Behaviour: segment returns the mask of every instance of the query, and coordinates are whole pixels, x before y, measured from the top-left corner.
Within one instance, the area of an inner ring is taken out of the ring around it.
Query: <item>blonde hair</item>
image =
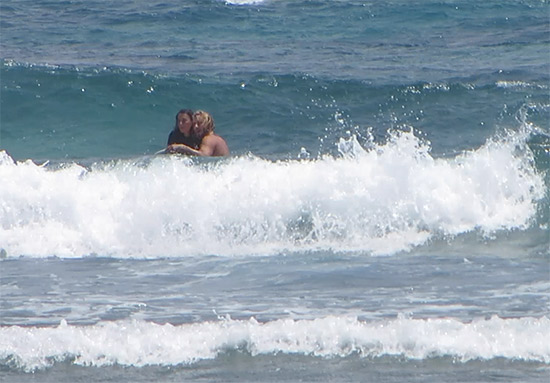
[[[215,128],[214,120],[210,114],[204,111],[200,110],[199,110],[194,113],[194,118],[197,123],[201,126],[204,126],[208,132],[213,132]]]

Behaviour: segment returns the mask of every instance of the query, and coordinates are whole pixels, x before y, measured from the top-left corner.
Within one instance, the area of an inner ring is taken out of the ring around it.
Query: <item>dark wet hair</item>
[[[181,114],[187,114],[192,122],[193,120],[193,111],[189,109],[182,109],[176,114],[175,119],[175,125],[174,130],[178,130],[178,116]]]

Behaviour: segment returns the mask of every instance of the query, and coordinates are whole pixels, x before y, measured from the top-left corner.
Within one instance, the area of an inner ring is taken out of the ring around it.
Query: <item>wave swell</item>
[[[363,357],[399,356],[411,359],[421,359],[450,356],[461,362],[477,359],[501,358],[550,363],[550,321],[547,317],[508,319],[496,317],[463,323],[455,319],[414,319],[403,317],[381,322],[365,322],[353,317],[330,316],[308,320],[283,319],[261,323],[252,318],[248,320],[235,320],[223,318],[216,322],[191,323],[177,326],[140,321],[101,322],[90,326],[69,325],[64,321],[52,328],[21,327],[17,326],[0,328],[0,362],[4,365],[29,371],[50,366],[56,362],[69,360],[78,365],[93,366],[121,365],[132,366],[191,364],[201,360],[216,358],[219,354],[230,351],[246,352],[252,356],[279,353],[308,355],[318,357],[346,357],[354,354]]]
[[[435,158],[430,155],[430,147],[411,132],[392,132],[385,144],[372,143],[365,149],[352,137],[339,143],[340,157],[327,156],[317,159],[272,161],[252,156],[243,156],[225,160],[202,161],[183,157],[160,156],[100,163],[87,167],[74,163],[41,166],[29,161],[16,163],[4,152],[0,152],[0,245],[7,255],[78,257],[89,255],[124,257],[164,257],[168,256],[270,254],[284,252],[331,249],[386,254],[409,250],[434,238],[448,238],[473,231],[489,236],[500,231],[524,230],[536,224],[539,203],[546,193],[544,178],[534,167],[532,153],[517,135],[491,140],[481,147],[452,158]]]

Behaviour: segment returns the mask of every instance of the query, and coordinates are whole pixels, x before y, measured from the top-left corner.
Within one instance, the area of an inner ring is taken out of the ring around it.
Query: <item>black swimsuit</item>
[[[195,149],[198,149],[200,142],[198,139],[192,136],[187,137],[177,129],[175,129],[171,131],[169,136],[167,145],[176,144],[184,144],[191,147]]]

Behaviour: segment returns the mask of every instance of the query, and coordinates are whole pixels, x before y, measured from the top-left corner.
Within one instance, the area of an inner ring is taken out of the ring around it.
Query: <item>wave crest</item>
[[[13,326],[0,328],[0,363],[28,371],[49,367],[56,362],[69,360],[78,365],[93,366],[119,365],[132,366],[191,364],[201,360],[213,359],[222,353],[234,350],[248,353],[252,356],[278,353],[310,355],[316,357],[345,357],[356,354],[365,357],[399,356],[411,359],[423,359],[449,356],[461,362],[477,359],[501,358],[550,363],[550,321],[547,317],[508,319],[496,317],[464,323],[451,318],[431,319],[413,319],[404,317],[380,322],[365,322],[353,317],[331,316],[308,320],[283,319],[260,323],[253,318],[246,320],[223,318],[216,322],[207,322],[178,325],[152,323],[138,320],[100,323],[88,326],[68,325],[64,320],[58,327],[46,328]]]
[[[429,145],[410,132],[392,132],[385,144],[370,143],[365,150],[352,138],[340,142],[341,157],[327,156],[312,160],[271,161],[252,156],[206,161],[170,156],[117,161],[85,167],[74,163],[39,167],[30,161],[15,163],[4,151],[0,156],[0,178],[4,180],[0,193],[0,245],[8,255],[79,257],[90,254],[123,257],[157,257],[161,256],[269,254],[282,252],[330,249],[387,254],[408,250],[435,238],[445,238],[471,232],[491,235],[499,231],[526,230],[536,221],[538,204],[547,191],[543,176],[536,171],[531,150],[517,135],[491,140],[481,147],[452,158],[433,158]]]

